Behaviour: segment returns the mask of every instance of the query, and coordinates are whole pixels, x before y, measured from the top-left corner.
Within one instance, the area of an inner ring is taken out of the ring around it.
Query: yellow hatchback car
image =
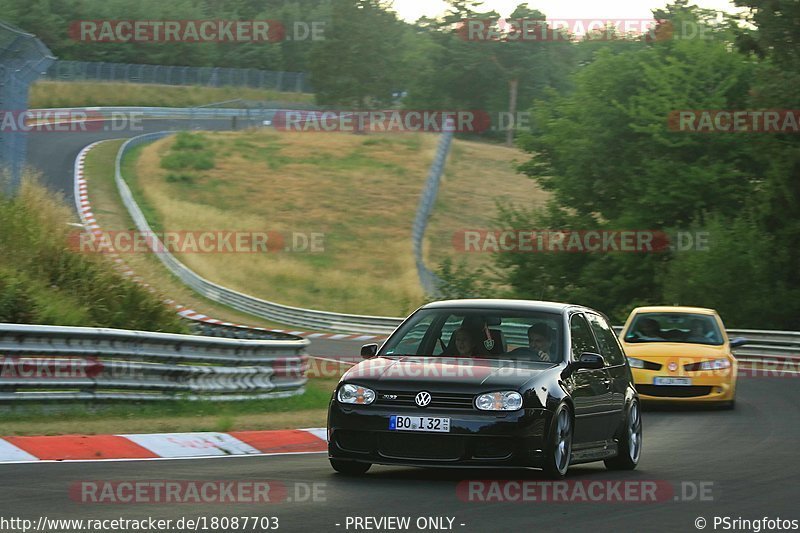
[[[730,349],[745,344],[747,339],[739,338],[729,341],[724,325],[715,310],[695,307],[654,306],[636,308],[630,314],[622,330],[620,337],[632,371],[636,389],[643,401],[658,402],[711,403],[728,408],[734,408],[737,377],[737,362]]]

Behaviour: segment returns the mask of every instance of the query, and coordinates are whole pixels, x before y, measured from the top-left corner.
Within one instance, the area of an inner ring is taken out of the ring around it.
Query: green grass
[[[122,174],[136,202],[143,213],[148,223],[153,231],[163,231],[163,226],[159,214],[146,200],[136,177],[137,176],[135,168],[138,157],[146,145],[139,145],[128,150],[122,160],[121,167]],[[183,177],[180,179],[173,178],[172,182],[179,183],[184,183],[195,180],[191,173],[186,172],[179,174]],[[136,229],[131,219],[129,229]],[[100,228],[107,229],[102,224]]]
[[[57,411],[59,420],[77,422],[90,418],[94,420],[105,419],[109,420],[129,418],[134,416],[140,419],[166,417],[181,417],[233,416],[247,414],[291,412],[296,410],[326,408],[336,381],[325,379],[310,380],[304,394],[277,400],[268,399],[227,402],[192,401],[186,400],[164,401],[122,401],[118,403],[100,404],[79,404],[60,407],[55,405],[27,407],[0,411],[0,424],[13,422],[34,421]]]
[[[48,405],[4,407],[0,412],[0,424],[2,435],[47,435],[77,433],[86,434],[111,434],[131,432],[140,433],[170,431],[220,431],[274,429],[324,426],[328,403],[338,380],[334,378],[316,378],[309,381],[303,394],[289,398],[227,402],[183,401],[122,402],[107,404]]]
[[[0,197],[0,314],[0,322],[106,327],[155,331],[187,332],[185,325],[158,297],[121,274],[105,256],[89,252],[79,246],[80,230],[67,224],[74,222],[74,216],[63,201],[35,183],[35,177],[28,176],[17,196],[10,198]]]
[[[237,87],[226,87],[218,88],[195,86],[174,86],[111,82],[73,82],[39,81],[32,85],[29,98],[29,107],[34,108],[104,106],[190,107],[235,99],[263,101],[277,101],[289,103],[313,103],[314,97],[310,94],[285,92]]]
[[[285,324],[279,324],[239,312],[210,300],[195,293],[167,270],[154,254],[127,254],[123,259],[138,275],[142,277],[161,294],[163,298],[171,298],[199,312],[224,321],[268,328],[295,329]],[[101,228],[105,231],[134,230],[135,226],[119,196],[114,179],[114,164],[117,152],[123,141],[108,141],[93,149],[87,154],[84,173],[89,183],[89,193],[95,215]],[[150,219],[156,215],[147,210],[148,206],[143,201],[130,167],[135,160],[126,157],[123,163],[123,172],[137,200]]]

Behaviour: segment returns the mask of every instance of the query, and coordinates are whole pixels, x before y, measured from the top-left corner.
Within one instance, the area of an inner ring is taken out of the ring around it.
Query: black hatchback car
[[[642,451],[642,427],[639,401],[624,352],[605,316],[591,309],[569,304],[519,300],[474,300],[440,301],[423,306],[406,319],[381,347],[370,343],[362,348],[363,360],[342,376],[330,403],[328,419],[329,457],[333,469],[346,475],[364,474],[372,464],[430,466],[541,468],[554,479],[564,477],[570,465],[603,460],[609,469],[635,469]]]

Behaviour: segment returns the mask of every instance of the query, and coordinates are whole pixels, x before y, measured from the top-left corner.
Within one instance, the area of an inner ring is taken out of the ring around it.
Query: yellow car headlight
[[[723,370],[731,367],[731,363],[729,359],[725,358],[721,358],[702,362],[689,364],[684,366],[685,371],[702,371]]]

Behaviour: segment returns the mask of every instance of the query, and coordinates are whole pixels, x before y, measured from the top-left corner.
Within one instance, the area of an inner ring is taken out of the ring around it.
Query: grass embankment
[[[172,86],[166,85],[91,81],[83,82],[61,82],[44,80],[32,85],[29,98],[29,108],[38,108],[100,106],[188,107],[236,99],[306,103],[312,103],[314,99],[313,94],[285,92],[239,87]]]
[[[75,221],[71,209],[44,189],[28,181],[15,199],[0,198],[0,316],[0,322],[11,322],[113,327],[159,331],[187,332],[173,310],[162,304],[163,293],[179,297],[192,293],[167,274],[153,256],[132,256],[124,258],[141,274],[153,276],[147,279],[160,290],[153,294],[122,275],[103,256],[76,252],[74,246],[77,229],[67,224]],[[132,432],[197,431],[223,431],[243,429],[275,429],[324,426],[327,403],[337,380],[338,366],[325,369],[325,377],[311,379],[303,395],[287,399],[221,403],[179,401],[175,402],[122,402],[111,405],[56,405],[6,404],[0,408],[0,435],[108,434]],[[89,154],[85,171],[96,217],[103,228],[118,230],[133,228],[117,196],[113,181],[113,161],[120,142],[112,141],[98,147]],[[210,314],[218,310],[201,300],[187,297],[186,302]],[[228,312],[214,315],[233,320],[262,323],[223,309]]]
[[[165,306],[158,297],[125,277],[108,261],[101,257],[81,253],[74,244],[78,229],[67,224],[74,221],[74,215],[64,202],[30,180],[26,180],[15,198],[0,197],[0,306],[0,322],[87,326],[95,326],[156,331],[185,332],[185,327],[172,311]]]
[[[206,278],[236,290],[284,304],[342,312],[402,316],[425,301],[412,258],[411,227],[419,199],[439,137],[431,134],[373,134],[366,136],[338,133],[282,133],[269,130],[185,134],[144,147],[128,176],[151,221],[161,229],[202,231],[207,230],[272,231],[285,235],[285,243],[291,247],[292,234],[324,233],[324,252],[177,254],[184,263]],[[514,162],[523,156],[518,150],[475,142],[455,141],[430,233],[429,256],[434,260],[457,253],[452,244],[453,233],[461,229],[488,227],[496,213],[495,201],[530,203],[532,197],[543,197],[532,181],[514,172]],[[478,254],[471,261],[488,262],[488,254]]]
[[[305,394],[285,399],[233,402],[194,402],[188,401],[166,402],[126,402],[113,405],[88,408],[84,405],[69,407],[32,408],[26,405],[24,409],[17,412],[4,408],[0,413],[0,436],[29,435],[144,433],[208,431],[266,430],[322,427],[326,425],[327,406],[337,380],[332,378],[318,379],[309,380]]]
[[[492,262],[491,253],[463,252],[463,241],[457,249],[453,241],[454,233],[466,230],[499,229],[493,221],[498,214],[496,204],[506,207],[513,205],[535,208],[545,204],[549,194],[538,188],[534,181],[516,172],[515,167],[528,159],[528,155],[518,149],[504,146],[456,140],[453,145],[447,167],[426,233],[426,263],[433,269],[448,257],[458,261],[465,260],[470,267],[484,267]]]
[[[105,231],[114,232],[134,230],[135,226],[120,198],[114,180],[114,164],[116,155],[123,141],[107,141],[96,147],[87,154],[84,173],[87,179],[89,196],[98,225]],[[201,297],[169,272],[154,254],[145,254],[123,253],[122,258],[131,269],[166,298],[170,298],[196,311],[221,320],[261,327],[277,327],[285,330],[287,326],[273,323],[239,312]],[[133,153],[123,161],[123,173],[126,177],[132,174],[136,159],[136,153],[141,149],[134,149]],[[136,188],[136,182],[129,182],[137,196],[142,194]],[[150,219],[155,215],[146,209],[145,213]]]

